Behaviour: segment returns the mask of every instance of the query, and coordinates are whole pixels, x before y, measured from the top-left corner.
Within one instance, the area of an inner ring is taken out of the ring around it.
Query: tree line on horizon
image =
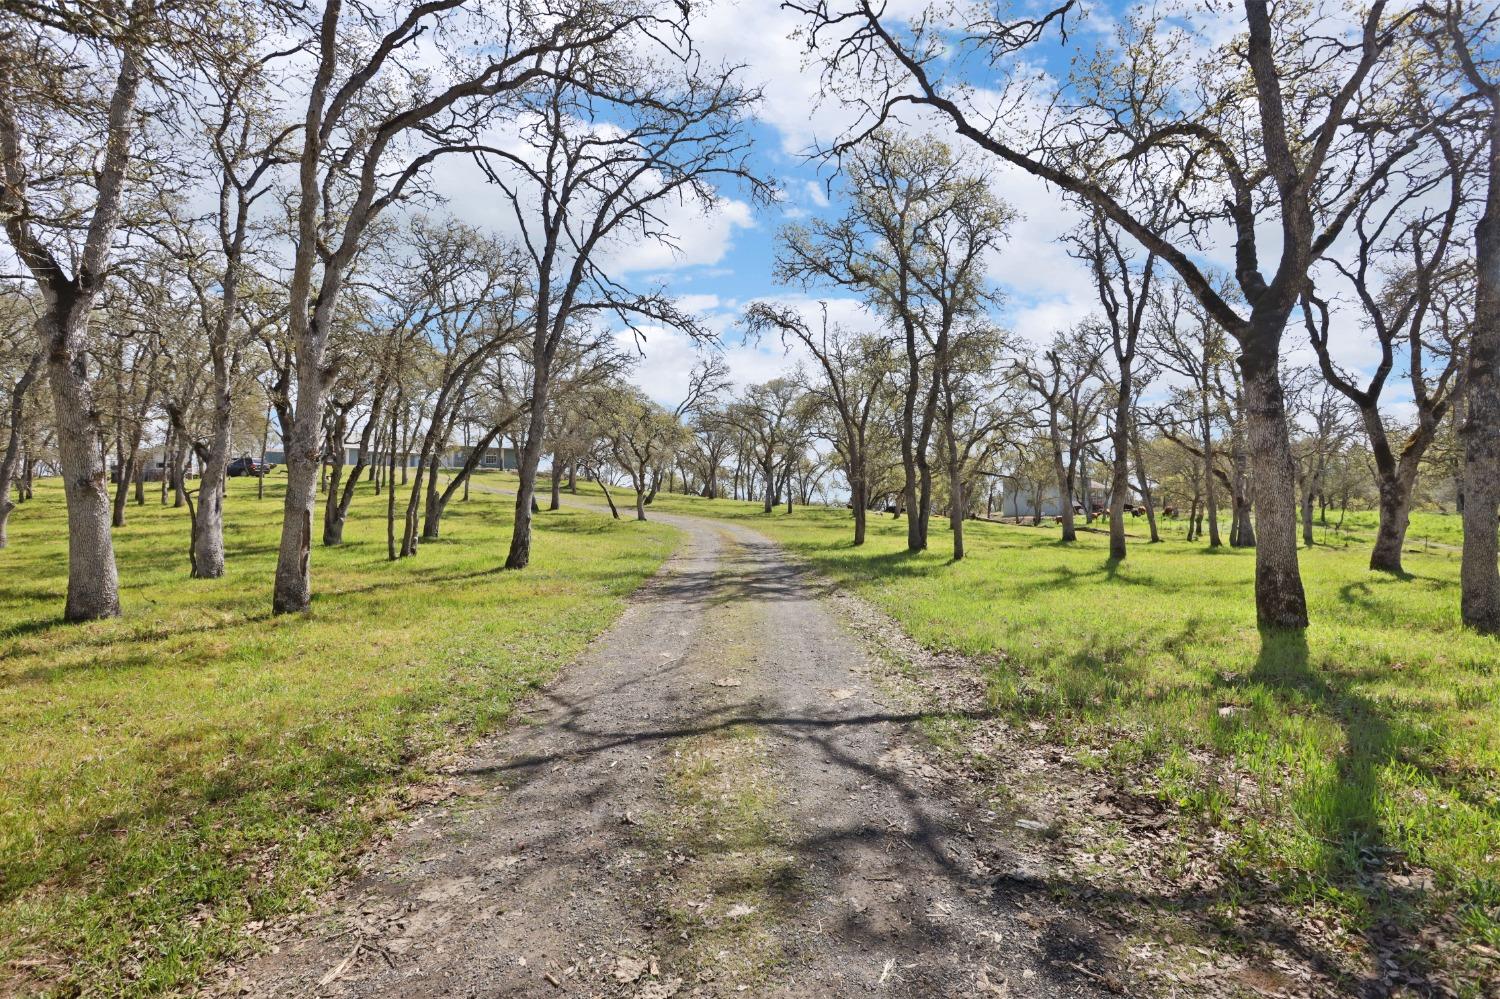
[[[1133,12],[1102,32],[1081,32],[1078,2],[960,22],[945,4],[900,22],[867,0],[787,0],[826,98],[849,111],[847,128],[819,151],[840,195],[826,213],[779,233],[774,277],[803,298],[753,302],[739,319],[742,335],[795,349],[803,364],[788,376],[735,390],[710,324],[660,286],[620,270],[619,247],[673,241],[674,210],[707,210],[731,188],[764,205],[779,195],[753,158],[747,127],[761,98],[740,67],[710,65],[694,45],[692,7],[662,0],[434,0],[389,8],[256,2],[225,12],[200,0],[19,4],[0,33],[0,220],[19,269],[0,294],[5,450],[0,460],[0,532],[41,468],[61,475],[68,507],[68,621],[114,616],[121,610],[112,540],[151,455],[160,455],[163,494],[188,509],[188,571],[200,579],[224,574],[224,480],[231,459],[281,440],[287,482],[272,604],[279,614],[309,607],[315,544],[338,545],[358,483],[386,491],[389,556],[414,556],[497,443],[513,446],[518,482],[507,569],[529,564],[538,494],[578,480],[630,481],[639,518],[660,489],[791,502],[847,494],[857,545],[872,510],[904,515],[908,550],[927,549],[932,516],[947,515],[955,559],[964,557],[964,519],[1054,496],[1064,540],[1097,515],[1107,518],[1111,558],[1127,557],[1128,518],[1185,515],[1190,538],[1256,549],[1256,615],[1264,626],[1306,626],[1297,537],[1311,544],[1314,506],[1372,504],[1380,514],[1370,567],[1398,574],[1411,509],[1442,494],[1464,518],[1460,614],[1470,627],[1500,632],[1500,68],[1494,60],[1497,12],[1459,0],[1413,6],[1245,3],[1228,38],[1210,31],[1216,8]],[[994,192],[1006,170],[1044,180],[1081,220],[1058,238],[1094,279],[1097,311],[1039,346],[1008,332],[998,283],[1017,210]],[[682,401],[665,407],[628,384],[636,354],[618,330],[675,329],[706,348]],[[454,156],[478,165],[507,220],[501,233],[445,215],[433,188],[433,167]],[[1373,370],[1341,357],[1341,323],[1374,345]],[[870,321],[835,322],[827,300],[853,297]],[[1035,73],[1047,45],[1073,57],[1064,76]],[[1205,262],[1215,240],[1233,248],[1228,273]],[[1292,343],[1308,345],[1314,364],[1293,365]]]

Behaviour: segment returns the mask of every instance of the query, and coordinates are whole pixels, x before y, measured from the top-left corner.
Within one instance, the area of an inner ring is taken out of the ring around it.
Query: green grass
[[[1414,511],[1410,514],[1405,547],[1413,549],[1442,549],[1459,548],[1462,544],[1462,518],[1454,514],[1445,514],[1432,511]],[[1330,509],[1326,540],[1332,544],[1341,544],[1345,541],[1370,545],[1376,537],[1379,518],[1378,512],[1373,510],[1347,511],[1341,526],[1337,526],[1339,512]],[[1324,529],[1319,525],[1315,530],[1315,536],[1325,535]]]
[[[1331,911],[1354,932],[1387,920],[1410,926],[1447,915],[1462,938],[1481,947],[1500,947],[1500,642],[1463,630],[1458,619],[1457,552],[1408,553],[1406,579],[1368,571],[1365,545],[1316,546],[1301,555],[1313,626],[1303,635],[1257,631],[1252,596],[1254,553],[1169,541],[1153,546],[1135,541],[1124,563],[1109,562],[1105,537],[1085,533],[1075,545],[1060,544],[1055,530],[971,522],[966,529],[968,558],[952,564],[946,524],[934,517],[931,551],[912,556],[905,551],[905,521],[872,516],[868,544],[853,548],[848,511],[821,507],[763,515],[758,504],[661,494],[650,509],[715,516],[752,525],[784,543],[829,576],[889,612],[919,643],[976,656],[986,667],[992,706],[1007,717],[1046,725],[1045,738],[1072,745],[1125,781],[1172,800],[1198,822],[1223,828],[1231,845],[1223,863],[1243,884]],[[1401,870],[1402,860],[1432,871],[1436,892],[1428,895],[1377,875]],[[1414,517],[1413,538],[1423,529],[1452,540],[1453,518]]]
[[[264,500],[255,500],[253,481],[232,480],[227,509],[228,573],[221,581],[188,579],[185,512],[150,503],[128,509],[129,526],[116,532],[124,617],[75,627],[59,622],[65,586],[65,525],[60,488],[46,480],[12,518],[11,547],[0,553],[0,981],[0,992],[136,995],[184,991],[214,960],[241,945],[246,924],[308,903],[399,804],[400,789],[424,778],[424,760],[498,725],[520,695],[549,677],[619,613],[629,592],[659,566],[675,543],[672,531],[568,510],[539,517],[532,566],[520,574],[498,571],[509,535],[511,499],[477,491],[469,503],[454,502],[444,524],[445,539],[394,565],[385,560],[384,500],[362,488],[341,548],[313,552],[316,599],[309,615],[271,617],[270,588],[280,521],[282,479],[272,478]]]

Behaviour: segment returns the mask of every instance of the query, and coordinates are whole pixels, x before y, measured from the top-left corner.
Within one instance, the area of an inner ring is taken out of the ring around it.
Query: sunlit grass
[[[969,522],[967,559],[951,563],[946,525],[934,519],[930,552],[907,554],[904,521],[872,515],[868,544],[853,548],[849,513],[843,509],[812,508],[763,514],[758,504],[662,494],[650,508],[735,519],[769,533],[839,582],[888,611],[924,646],[967,652],[985,664],[993,707],[1012,718],[1045,723],[1047,739],[1075,745],[1126,781],[1138,783],[1231,835],[1226,865],[1249,881],[1268,884],[1291,897],[1330,903],[1356,928],[1381,919],[1424,919],[1422,900],[1376,876],[1402,857],[1433,872],[1438,897],[1426,901],[1455,913],[1467,932],[1491,948],[1500,941],[1500,644],[1459,626],[1456,550],[1419,551],[1418,532],[1457,541],[1456,519],[1428,513],[1415,518],[1404,578],[1368,571],[1368,546],[1344,541],[1303,551],[1301,561],[1313,624],[1304,635],[1258,632],[1252,596],[1254,553],[1168,540],[1153,547],[1136,538],[1124,563],[1109,562],[1105,537],[1084,533],[1076,544],[1061,544],[1054,529]],[[1204,751],[1228,766],[1203,766]]]
[[[549,677],[620,612],[624,597],[660,564],[675,542],[671,530],[566,510],[538,518],[533,565],[522,573],[500,571],[510,527],[510,500],[480,491],[449,508],[443,540],[396,564],[385,560],[384,500],[361,488],[342,548],[313,551],[316,598],[310,614],[276,618],[269,613],[283,480],[273,476],[261,501],[251,480],[232,480],[227,512],[228,573],[221,581],[188,579],[186,511],[133,504],[116,538],[124,617],[77,627],[59,623],[65,586],[65,525],[60,489],[47,480],[12,519],[12,546],[0,554],[0,981],[0,992],[84,988],[95,994],[143,994],[180,988],[239,940],[244,923],[305,904],[393,808],[392,792],[421,776],[424,757],[496,726],[521,694]]]

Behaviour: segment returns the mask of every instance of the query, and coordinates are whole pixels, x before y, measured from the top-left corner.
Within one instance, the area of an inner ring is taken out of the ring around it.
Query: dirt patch
[[[924,747],[925,714],[905,710],[875,679],[888,670],[828,611],[828,587],[754,532],[681,518],[688,541],[657,578],[640,590],[622,619],[521,712],[517,722],[451,767],[455,797],[414,808],[406,825],[361,861],[359,874],[311,915],[279,928],[218,984],[222,992],[253,995],[396,996],[592,995],[597,996],[847,996],[1100,995],[1115,986],[1115,941],[1109,926],[1053,902],[1044,887],[1022,897],[1003,878],[1038,861],[1006,813],[949,794],[953,779]]]

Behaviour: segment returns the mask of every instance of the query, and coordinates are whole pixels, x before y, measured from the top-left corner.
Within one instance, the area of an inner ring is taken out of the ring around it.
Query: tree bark
[[[542,370],[543,360],[538,358],[533,380],[533,390],[525,445],[520,449],[514,522],[511,540],[505,565],[506,569],[523,569],[529,564],[531,546],[535,483],[544,442],[549,373]]]
[[[1063,457],[1063,449],[1056,405],[1049,404],[1049,436],[1052,448],[1053,462],[1058,494],[1059,514],[1062,520],[1062,529],[1061,540],[1065,542],[1076,542],[1076,529],[1074,519],[1072,492],[1072,477]],[[1040,508],[1035,512],[1040,523]]]
[[[43,354],[39,351],[32,355],[21,376],[13,387],[10,402],[10,416],[8,440],[4,454],[0,458],[0,549],[8,548],[8,523],[10,515],[16,505],[11,498],[11,488],[21,451],[25,397],[41,368]]]
[[[91,388],[86,377],[81,341],[87,315],[79,315],[75,306],[48,311],[40,337],[49,347],[49,378],[53,391],[58,450],[68,512],[69,581],[64,616],[69,623],[118,616],[120,612],[117,574],[111,536],[111,509],[106,487],[107,473],[99,442],[99,430]]]
[[[617,508],[607,487],[600,476],[596,474],[595,481],[600,488],[607,502],[614,520],[619,520],[620,516]]]
[[[1138,486],[1146,512],[1148,523],[1150,542],[1153,544],[1161,542],[1153,496],[1151,491],[1140,440],[1138,427],[1132,420],[1131,435],[1131,443]]]
[[[854,524],[854,532],[853,545],[858,546],[865,544],[867,527],[868,497],[868,487],[863,474],[856,474],[851,485],[851,503],[853,508]],[[851,465],[863,460],[862,455],[857,458],[851,456]]]
[[[1299,570],[1296,533],[1295,468],[1291,452],[1283,390],[1278,372],[1279,340],[1287,319],[1285,314],[1254,317],[1239,362],[1244,378],[1247,448],[1253,471],[1252,480],[1253,508],[1261,523],[1256,551],[1255,590],[1258,622],[1264,626],[1305,628],[1308,624],[1306,601]]]
[[[1127,553],[1125,530],[1125,502],[1129,487],[1129,397],[1125,396],[1117,407],[1112,442],[1114,450],[1112,465],[1110,508],[1110,559],[1117,561],[1124,560]],[[1128,386],[1128,374],[1122,376]]]
[[[1500,539],[1497,535],[1497,521],[1500,517],[1500,87],[1490,85],[1486,94],[1490,102],[1486,162],[1488,177],[1484,212],[1476,228],[1476,305],[1466,369],[1466,419],[1459,429],[1464,448],[1463,497],[1464,540],[1461,561],[1461,612],[1464,623],[1486,634],[1500,634]],[[1476,70],[1470,74],[1480,83]]]
[[[1214,464],[1215,454],[1212,436],[1212,423],[1207,396],[1207,379],[1205,379],[1201,404],[1200,418],[1203,449],[1203,474],[1204,504],[1208,525],[1210,548],[1218,548],[1222,546],[1217,513],[1217,500]]]

